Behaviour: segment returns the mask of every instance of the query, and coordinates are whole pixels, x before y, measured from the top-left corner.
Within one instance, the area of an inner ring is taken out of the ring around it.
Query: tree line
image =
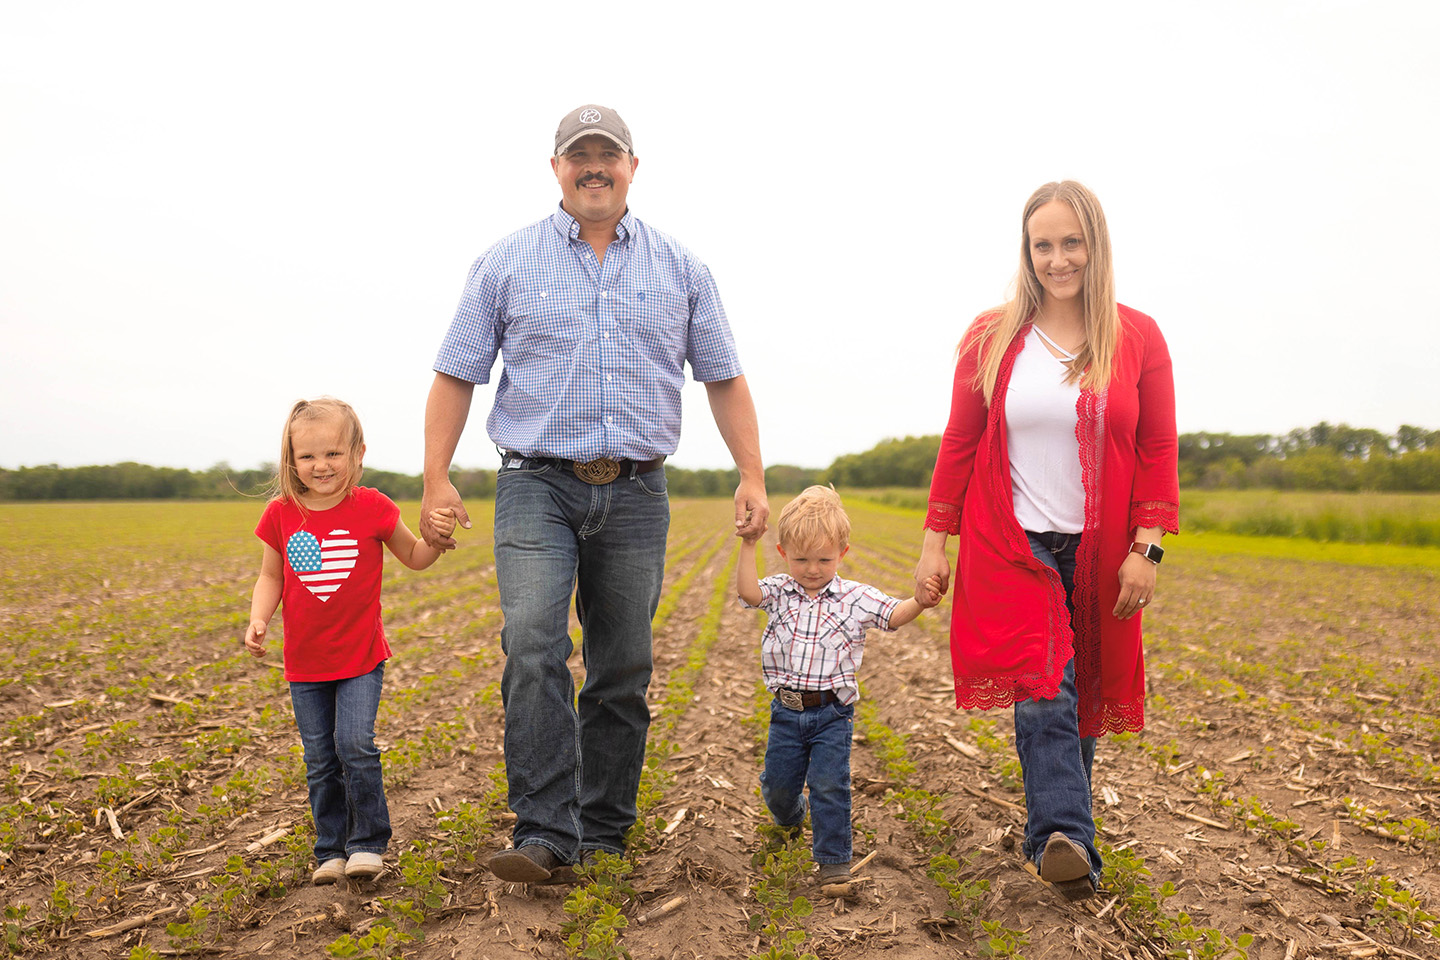
[[[1440,492],[1440,431],[1404,425],[1395,434],[1323,422],[1282,435],[1193,432],[1178,437],[1181,487],[1294,489],[1298,490]],[[264,498],[275,468],[236,469],[223,462],[201,472],[128,462],[102,466],[64,467],[53,465],[0,470],[0,500],[145,499],[205,499]],[[938,435],[886,439],[866,452],[838,456],[827,469],[779,465],[766,469],[767,490],[779,494],[794,493],[813,483],[831,483],[840,488],[927,487],[941,439]],[[739,480],[736,469],[691,470],[667,465],[667,486],[674,496],[731,496]],[[399,500],[419,500],[424,486],[420,476],[366,469],[364,482]],[[494,469],[452,470],[452,480],[463,497],[491,497],[495,491]]]

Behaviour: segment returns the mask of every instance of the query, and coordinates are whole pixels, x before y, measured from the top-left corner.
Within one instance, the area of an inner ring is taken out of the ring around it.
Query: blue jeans
[[[314,854],[319,863],[361,852],[383,854],[392,836],[374,727],[382,688],[385,665],[383,661],[367,674],[343,680],[290,683],[292,703],[304,750],[309,798],[316,831]]]
[[[592,486],[555,464],[506,455],[497,479],[494,550],[503,618],[502,647],[507,657],[501,686],[505,710],[505,754],[510,806],[517,816],[514,844],[542,843],[565,862],[577,862],[583,849],[624,852],[624,834],[636,820],[636,800],[650,716],[646,696],[652,670],[651,625],[662,587],[669,509],[664,468]],[[577,702],[568,660],[574,646],[569,636],[568,605],[573,590],[581,629],[585,679]]]
[[[852,857],[850,758],[854,705],[834,702],[800,711],[791,710],[775,699],[770,706],[771,715],[765,764],[760,780],[762,796],[777,825],[794,826],[803,822],[806,806],[802,793],[807,782],[813,834],[812,857],[817,864],[848,863]]]
[[[1057,696],[1053,700],[1029,699],[1014,703],[1016,746],[1023,772],[1028,820],[1022,850],[1037,866],[1049,836],[1057,831],[1082,845],[1090,856],[1092,881],[1098,883],[1102,860],[1096,847],[1091,792],[1091,776],[1096,738],[1079,736],[1078,707],[1073,658],[1066,664]],[[1080,535],[1051,532],[1038,533],[1026,531],[1034,557],[1059,573],[1073,618],[1073,582]]]

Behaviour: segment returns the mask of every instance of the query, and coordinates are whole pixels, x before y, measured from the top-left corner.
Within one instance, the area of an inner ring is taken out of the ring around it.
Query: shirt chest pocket
[[[689,319],[689,302],[683,291],[656,287],[621,287],[616,317],[619,325],[632,340],[649,353],[663,355],[679,355],[682,360],[688,337]]]
[[[817,643],[832,651],[839,650],[847,646],[850,642],[850,638],[846,630],[846,623],[841,617],[828,611],[822,611],[819,616]]]
[[[572,356],[582,341],[587,326],[593,326],[580,300],[561,291],[546,289],[524,289],[512,297],[506,319],[502,345],[508,356]]]

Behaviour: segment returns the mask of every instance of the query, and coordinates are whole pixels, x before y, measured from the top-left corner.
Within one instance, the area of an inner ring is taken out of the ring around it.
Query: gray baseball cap
[[[584,136],[598,134],[610,139],[628,153],[633,154],[631,135],[626,124],[616,112],[610,108],[594,104],[587,104],[573,110],[562,119],[557,129],[555,139],[555,154],[559,155]]]

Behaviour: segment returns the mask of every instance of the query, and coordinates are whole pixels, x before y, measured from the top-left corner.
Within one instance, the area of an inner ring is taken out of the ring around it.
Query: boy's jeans
[[[761,775],[761,793],[775,821],[782,826],[799,825],[805,816],[805,805],[801,792],[808,781],[813,836],[812,857],[817,864],[848,863],[852,856],[850,753],[854,705],[834,702],[801,711],[790,710],[776,699],[771,702],[771,716],[764,769]]]
[[[576,862],[583,848],[623,853],[625,833],[636,819],[636,800],[650,716],[646,695],[652,669],[651,626],[663,579],[669,508],[663,467],[634,477],[624,474],[605,485],[590,485],[556,464],[506,455],[497,479],[494,550],[503,617],[502,646],[507,658],[501,683],[505,710],[505,755],[510,807],[517,815],[514,844],[542,843],[564,862]],[[574,683],[570,670],[569,599],[578,582],[576,605],[583,632],[582,652],[586,675],[576,710]]]
[[[384,791],[379,751],[374,743],[374,728],[382,686],[385,665],[383,661],[367,674],[342,680],[290,683],[292,703],[304,750],[309,797],[316,831],[314,854],[319,863],[361,852],[384,854],[392,834]]]
[[[1015,702],[1014,711],[1017,751],[1023,771],[1028,821],[1021,851],[1037,865],[1050,835],[1057,831],[1084,846],[1091,862],[1091,880],[1098,884],[1102,860],[1096,847],[1091,794],[1091,776],[1096,738],[1078,736],[1078,705],[1073,658],[1066,665],[1057,697],[1051,700],[1031,699]],[[1026,532],[1034,556],[1060,575],[1073,616],[1073,581],[1080,534]]]

